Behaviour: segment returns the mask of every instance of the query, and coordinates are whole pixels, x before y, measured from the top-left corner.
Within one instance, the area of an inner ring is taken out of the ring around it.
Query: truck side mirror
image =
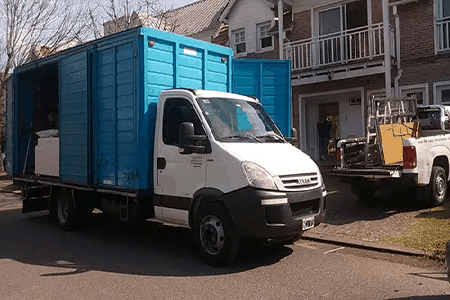
[[[206,145],[193,145],[199,141],[206,141],[208,138],[204,135],[195,135],[194,126],[192,122],[184,122],[180,124],[179,137],[179,153],[181,154],[204,153],[206,153]]]
[[[291,143],[291,144],[295,146],[296,143],[298,139],[297,140],[297,135],[298,133],[296,129],[297,128],[291,128],[291,137],[285,137],[285,139]]]

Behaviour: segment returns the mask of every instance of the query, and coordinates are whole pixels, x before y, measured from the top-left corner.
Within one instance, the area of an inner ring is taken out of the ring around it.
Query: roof
[[[171,18],[171,22],[174,22],[175,28],[174,33],[188,36],[203,31],[220,27],[219,17],[230,0],[201,0],[167,12],[167,17]]]
[[[225,8],[222,13],[219,17],[220,22],[227,22],[228,16],[231,10],[234,5],[238,0],[230,0],[228,4]],[[273,9],[274,8],[275,8],[278,2],[278,0],[264,0],[269,7]],[[283,4],[289,6],[287,7],[292,7],[292,0],[283,0]]]

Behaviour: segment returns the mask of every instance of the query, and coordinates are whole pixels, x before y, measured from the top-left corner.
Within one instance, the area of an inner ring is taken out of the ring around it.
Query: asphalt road
[[[100,215],[95,217],[78,232],[63,232],[42,213],[22,215],[17,197],[0,195],[0,299],[406,299],[450,299],[450,288],[443,265],[428,260],[340,247],[328,244],[314,243],[302,240],[293,245],[264,249],[244,247],[233,265],[225,268],[210,267],[199,260],[191,248],[189,234],[186,229],[149,224],[139,230],[119,224],[104,224]]]

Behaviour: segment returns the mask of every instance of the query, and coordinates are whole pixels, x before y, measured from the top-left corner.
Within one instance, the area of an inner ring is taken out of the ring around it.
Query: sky
[[[178,8],[178,7],[186,5],[193,2],[195,2],[198,0],[166,0],[166,6],[167,8],[171,8],[173,5],[173,8]]]

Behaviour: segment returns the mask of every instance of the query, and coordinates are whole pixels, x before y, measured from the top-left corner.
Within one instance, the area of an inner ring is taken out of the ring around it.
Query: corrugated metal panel
[[[138,142],[136,138],[137,125],[136,111],[138,103],[135,92],[136,80],[135,43],[133,38],[126,41],[106,47],[97,52],[95,118],[96,122],[94,138],[96,153],[96,185],[116,186],[127,189],[139,189],[139,161],[136,156],[138,149]]]
[[[60,176],[63,181],[81,184],[88,184],[89,157],[88,154],[88,123],[89,119],[88,114],[88,58],[86,50],[73,55],[64,57],[60,61],[59,71],[60,75],[60,106]]]
[[[145,38],[144,42],[146,59],[146,87],[148,90],[148,96],[155,100],[163,89],[174,88],[183,88],[208,89],[222,91],[230,91],[231,67],[232,50],[231,49],[169,33],[163,32],[149,28],[142,28]]]
[[[255,96],[261,101],[267,112],[273,119],[284,136],[290,136],[291,120],[291,85],[290,62],[277,60],[257,60],[245,59],[243,60],[237,60],[233,61],[233,92],[248,96]]]

